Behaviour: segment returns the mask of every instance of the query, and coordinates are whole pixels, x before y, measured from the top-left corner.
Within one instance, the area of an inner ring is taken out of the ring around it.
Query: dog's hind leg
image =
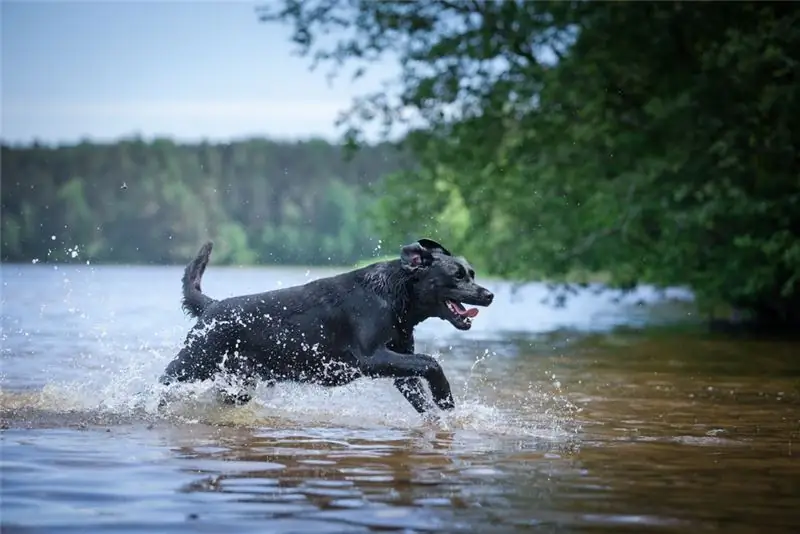
[[[367,376],[375,378],[390,378],[399,379],[422,378],[427,380],[435,403],[441,410],[451,410],[455,407],[450,385],[439,363],[429,355],[419,354],[401,354],[382,348],[372,355],[363,359],[360,364],[360,370]],[[412,389],[410,394],[403,393],[415,409],[425,408],[424,402],[414,405],[423,394],[420,389]]]
[[[249,377],[244,380],[242,386],[232,392],[223,390],[219,392],[221,400],[226,404],[233,405],[243,405],[249,403],[252,399],[252,395],[255,389],[256,385],[254,378]]]
[[[244,405],[251,401],[256,388],[259,375],[255,363],[258,355],[245,352],[237,352],[233,353],[235,354],[224,359],[224,373],[233,382],[231,390],[225,390],[220,392],[222,401],[227,404],[238,405]]]
[[[168,363],[159,379],[160,384],[169,388],[177,383],[185,383],[200,382],[210,379],[219,371],[218,362],[221,358],[214,356],[215,351],[202,345],[202,337],[194,337],[190,334],[185,345],[179,352],[173,360]],[[163,409],[172,395],[164,390],[159,403],[159,409]]]

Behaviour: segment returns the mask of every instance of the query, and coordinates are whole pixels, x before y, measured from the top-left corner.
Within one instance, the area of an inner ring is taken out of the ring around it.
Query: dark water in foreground
[[[2,420],[2,532],[278,532],[663,532],[787,533],[800,531],[800,351],[798,345],[714,338],[668,330],[622,331],[617,328],[686,314],[685,304],[662,304],[652,312],[637,306],[610,303],[607,296],[582,295],[562,311],[540,305],[541,287],[532,285],[513,295],[505,284],[489,284],[498,293],[495,306],[481,312],[472,331],[464,334],[435,319],[419,329],[419,349],[438,355],[452,383],[459,407],[439,426],[425,425],[387,381],[363,381],[335,390],[289,385],[259,390],[255,404],[233,408],[216,406],[206,384],[192,388],[170,417],[156,416],[157,376],[174,353],[190,322],[178,310],[180,268],[168,268],[2,266],[3,287],[0,416]],[[272,269],[249,270],[210,268],[205,289],[216,297],[298,283],[321,272]],[[632,299],[655,300],[645,292]]]

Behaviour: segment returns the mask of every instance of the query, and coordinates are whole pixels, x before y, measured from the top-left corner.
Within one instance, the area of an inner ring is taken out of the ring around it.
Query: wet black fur
[[[344,385],[360,377],[393,378],[395,385],[418,412],[423,413],[432,409],[420,381],[427,380],[436,406],[446,410],[454,407],[450,386],[439,363],[429,355],[414,353],[414,326],[429,318],[436,317],[448,320],[457,328],[465,330],[471,326],[447,309],[445,299],[484,307],[492,303],[493,294],[474,282],[474,272],[465,259],[455,257],[433,240],[421,239],[415,243],[402,247],[401,257],[297,286],[262,293],[215,300],[202,293],[201,282],[213,245],[205,243],[194,260],[187,265],[183,278],[183,309],[198,320],[189,333],[182,349],[166,369],[161,383],[206,380],[221,372],[242,378],[250,390],[257,380],[310,382],[330,386]],[[226,398],[230,402],[248,402],[251,396],[243,389],[237,396]]]

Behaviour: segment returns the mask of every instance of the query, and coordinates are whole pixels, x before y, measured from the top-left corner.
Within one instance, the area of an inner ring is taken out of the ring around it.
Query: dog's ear
[[[433,253],[438,253],[451,256],[450,252],[438,243],[432,240],[423,238],[414,243],[402,247],[401,252],[401,260],[404,265],[414,268],[430,266],[433,262]]]
[[[431,252],[427,250],[417,242],[406,245],[401,248],[401,262],[404,267],[408,267],[413,269],[429,265],[431,264],[433,259]]]
[[[427,238],[422,238],[417,241],[422,247],[431,252],[437,252],[444,255],[451,256],[453,255],[440,244],[437,242]]]

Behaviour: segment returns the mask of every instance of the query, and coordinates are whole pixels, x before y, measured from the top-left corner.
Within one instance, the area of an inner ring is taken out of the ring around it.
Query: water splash
[[[172,420],[177,422],[232,426],[319,427],[333,426],[368,429],[405,429],[433,427],[451,431],[464,430],[492,434],[538,437],[553,437],[570,432],[564,430],[557,400],[531,387],[518,401],[529,408],[525,414],[513,406],[493,403],[478,391],[468,387],[468,381],[453,386],[464,393],[456,394],[456,410],[441,415],[437,423],[419,416],[388,380],[359,380],[345,386],[333,388],[307,384],[283,383],[272,386],[259,384],[250,403],[243,406],[228,406],[220,401],[219,391],[235,391],[238,384],[231,380],[217,379],[165,387],[156,381],[166,356],[151,350],[149,360],[140,356],[116,370],[101,367],[102,374],[87,368],[86,379],[69,381],[53,380],[40,389],[18,392],[0,389],[0,410],[4,418],[29,416],[54,421],[61,414],[98,422]],[[547,407],[535,418],[530,407]],[[159,403],[164,395],[170,398],[168,405],[160,409]]]
[[[42,273],[42,267],[28,267],[29,271],[11,269],[18,282],[29,279],[27,287],[16,289],[15,318],[3,311],[4,333],[15,347],[3,352],[3,377],[0,381],[0,411],[4,420],[28,417],[56,424],[59,418],[84,421],[157,420],[236,426],[337,426],[350,428],[405,429],[434,427],[447,430],[525,437],[566,437],[575,435],[573,408],[551,377],[532,377],[532,383],[515,385],[511,396],[504,377],[492,377],[490,366],[498,364],[497,353],[488,349],[471,360],[469,344],[454,360],[443,362],[456,398],[456,409],[432,423],[419,416],[388,380],[359,380],[346,386],[333,388],[299,384],[259,385],[250,404],[233,408],[220,402],[219,391],[231,391],[235,385],[219,380],[173,386],[168,390],[157,379],[177,352],[191,323],[178,314],[177,298],[163,296],[178,291],[179,269],[171,276],[153,277],[153,270],[127,271],[123,278],[114,268],[91,268],[74,265],[55,270],[57,266],[45,266],[48,281],[44,284],[29,273]],[[301,271],[273,277],[272,281],[292,286],[313,273]],[[439,337],[440,325],[432,320],[420,337],[426,342],[451,334],[446,328]],[[239,294],[247,289],[230,286],[221,291],[213,287],[217,279],[209,277],[210,292]],[[168,393],[173,398],[166,410],[159,410],[159,401]],[[19,319],[12,330],[5,326]],[[256,283],[271,285],[262,279]]]
[[[492,354],[487,351],[473,363],[466,377],[454,376],[451,380],[456,399],[456,410],[440,414],[438,421],[433,422],[418,415],[388,380],[361,379],[342,387],[330,388],[310,384],[282,383],[272,386],[258,383],[251,402],[243,406],[226,406],[220,399],[220,391],[235,392],[240,385],[235,380],[218,378],[201,382],[162,386],[157,378],[178,347],[156,349],[145,344],[133,347],[117,346],[101,331],[94,340],[108,352],[103,357],[87,353],[71,362],[77,367],[79,378],[50,380],[40,389],[21,392],[0,388],[0,411],[5,419],[27,419],[26,424],[58,424],[59,419],[80,424],[114,424],[118,422],[152,421],[171,421],[183,424],[205,424],[231,426],[286,428],[319,427],[339,427],[376,430],[430,428],[456,432],[465,431],[493,435],[556,439],[574,436],[575,430],[568,428],[569,408],[563,400],[533,385],[510,401],[504,403],[492,398],[492,387],[485,387],[486,377],[476,368]],[[170,399],[166,407],[158,407],[163,397]]]

